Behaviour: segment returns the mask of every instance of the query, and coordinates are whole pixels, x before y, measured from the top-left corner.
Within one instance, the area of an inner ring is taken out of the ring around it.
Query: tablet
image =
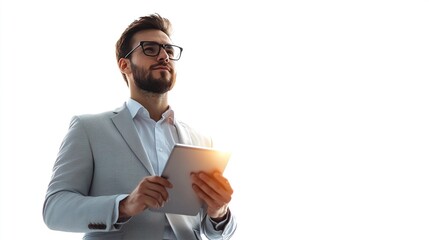
[[[193,172],[197,172],[201,171],[209,173],[216,171],[223,172],[229,160],[231,153],[227,151],[222,151],[212,148],[203,147],[180,144],[176,144],[173,148],[161,176],[169,180],[172,184],[174,188],[167,188],[169,195],[168,201],[160,208],[151,208],[152,211],[186,215],[197,215],[200,210],[203,206],[203,202],[197,196],[192,187],[192,183],[190,174]]]

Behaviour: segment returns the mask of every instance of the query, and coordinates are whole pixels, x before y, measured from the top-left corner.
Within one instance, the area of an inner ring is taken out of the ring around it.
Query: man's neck
[[[140,94],[137,96],[131,96],[131,98],[138,102],[143,106],[144,106],[149,113],[150,117],[155,121],[159,121],[161,119],[162,115],[168,108],[169,107],[168,102],[168,97],[167,93],[161,94],[147,93],[143,93],[145,94]]]

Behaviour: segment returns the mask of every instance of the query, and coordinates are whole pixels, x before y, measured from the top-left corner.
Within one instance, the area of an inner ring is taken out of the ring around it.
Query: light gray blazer
[[[49,184],[43,208],[43,217],[46,224],[50,229],[71,232],[85,232],[84,239],[162,239],[166,216],[178,239],[184,240],[201,239],[201,234],[205,233],[209,239],[230,239],[236,228],[236,220],[230,211],[228,222],[223,231],[216,231],[208,225],[203,224],[206,214],[203,208],[197,216],[189,216],[159,213],[146,210],[123,224],[116,224],[114,219],[115,203],[117,197],[122,194],[129,194],[145,176],[154,175],[153,169],[142,145],[128,109],[125,104],[116,110],[99,114],[76,116],[72,119],[69,130],[62,143],[53,170],[53,174]],[[178,131],[180,143],[211,147],[211,139],[196,132],[185,124],[175,120],[175,125]]]

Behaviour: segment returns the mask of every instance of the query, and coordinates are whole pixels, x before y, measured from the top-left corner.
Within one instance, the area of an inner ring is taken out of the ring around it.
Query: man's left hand
[[[224,218],[228,210],[228,205],[232,198],[233,190],[229,183],[229,181],[218,172],[215,172],[211,174],[208,174],[204,172],[200,172],[196,173],[192,173],[191,176],[193,184],[193,188],[199,198],[203,200],[207,206],[207,212],[208,216],[215,220],[220,220]]]

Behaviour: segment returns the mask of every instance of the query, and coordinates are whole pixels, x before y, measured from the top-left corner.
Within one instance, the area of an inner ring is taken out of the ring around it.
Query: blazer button
[[[104,224],[90,223],[89,225],[88,223],[88,228],[91,229],[106,229],[106,225]]]

